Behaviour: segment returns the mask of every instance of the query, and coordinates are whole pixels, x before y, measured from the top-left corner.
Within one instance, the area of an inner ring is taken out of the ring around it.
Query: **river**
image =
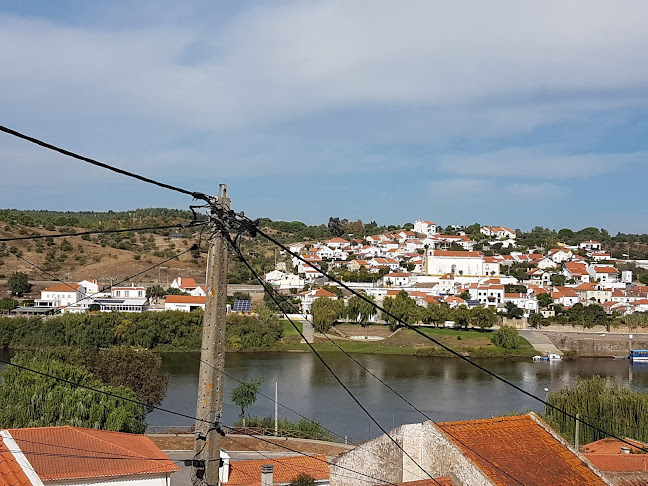
[[[461,360],[452,358],[357,354],[355,358],[436,421],[452,421],[488,417],[524,410],[543,411],[541,404]],[[275,382],[279,382],[279,402],[306,416],[317,420],[333,431],[354,440],[363,440],[379,435],[379,430],[358,407],[315,356],[307,353],[270,352],[266,353],[228,353],[226,359],[226,373],[240,380],[263,378],[262,393],[274,397]],[[544,389],[556,390],[574,384],[577,378],[600,374],[615,382],[641,390],[648,390],[648,365],[632,365],[628,360],[596,359],[580,359],[569,362],[541,362],[482,359],[478,363],[535,395],[544,398]],[[424,421],[423,417],[341,353],[330,352],[321,354],[336,373],[386,430],[401,424]],[[195,414],[199,361],[183,353],[163,353],[164,367],[170,375],[169,390],[161,407],[191,415]],[[156,410],[146,417],[150,426],[192,425],[192,420]],[[225,378],[224,424],[233,425],[240,411],[229,401],[230,392],[237,383],[229,378]],[[260,396],[248,412],[257,416],[274,415],[274,402]],[[280,416],[294,420],[300,418],[280,407]],[[8,355],[0,351],[3,360]]]

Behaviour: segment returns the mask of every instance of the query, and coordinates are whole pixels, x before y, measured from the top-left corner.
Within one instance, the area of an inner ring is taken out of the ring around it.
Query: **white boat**
[[[533,356],[533,358],[532,358],[534,362],[538,362],[543,360],[543,357],[540,355],[535,355],[537,356]]]
[[[648,350],[638,349],[633,349],[630,354],[630,358],[632,362],[648,362]]]
[[[562,361],[562,359],[563,359],[561,355],[552,353],[549,353],[548,356],[548,360],[551,361]]]

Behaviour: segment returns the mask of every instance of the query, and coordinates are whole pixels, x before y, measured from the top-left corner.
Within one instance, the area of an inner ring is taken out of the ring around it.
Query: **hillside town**
[[[487,252],[474,250],[477,243],[460,230],[451,235],[439,233],[439,227],[430,221],[416,220],[413,229],[349,239],[337,237],[322,241],[292,243],[274,269],[262,276],[265,282],[281,292],[298,300],[299,309],[308,315],[314,301],[321,297],[336,299],[349,297],[330,290],[338,285],[322,275],[321,271],[328,272],[343,281],[345,285],[373,297],[378,304],[403,291],[419,305],[442,304],[451,307],[485,307],[502,314],[517,310],[516,317],[530,318],[535,314],[549,320],[556,315],[556,310],[567,311],[577,304],[602,306],[606,314],[620,317],[648,311],[648,287],[634,281],[632,271],[625,269],[631,263],[641,268],[648,265],[644,260],[616,260],[595,240],[584,241],[577,245],[560,244],[555,248],[516,251],[516,232],[504,226],[483,226],[480,230],[483,240],[480,245],[491,249]],[[136,283],[111,287],[94,280],[85,280],[75,283],[59,283],[44,289],[31,306],[18,307],[11,312],[22,315],[98,312],[137,312],[163,310],[190,311],[205,307],[205,287],[192,278],[177,276],[167,289],[173,294],[152,302],[149,287]],[[497,253],[497,248],[506,248],[507,252]]]

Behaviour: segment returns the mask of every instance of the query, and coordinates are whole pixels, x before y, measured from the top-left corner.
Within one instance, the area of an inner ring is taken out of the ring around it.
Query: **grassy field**
[[[298,333],[293,326],[288,320],[282,320],[283,329],[283,333],[284,339],[288,338],[291,340],[296,337],[298,342],[301,338]],[[301,333],[303,329],[302,323],[294,321]]]
[[[495,346],[490,342],[491,331],[420,328],[422,332],[455,351],[462,354],[475,357],[502,357],[525,358],[530,357],[538,353],[526,340],[522,339],[522,344],[518,349],[510,350]],[[341,340],[335,341],[346,351],[355,353],[388,354],[428,356],[450,356],[449,352],[412,330],[402,329],[390,337],[381,341],[359,341]],[[285,334],[284,341],[277,347],[281,350],[308,350],[307,346],[289,337],[297,334],[287,321],[284,326],[288,325],[293,333],[289,335]],[[316,336],[315,348],[319,351],[336,351],[337,347],[323,337]],[[372,334],[370,326],[368,334]]]

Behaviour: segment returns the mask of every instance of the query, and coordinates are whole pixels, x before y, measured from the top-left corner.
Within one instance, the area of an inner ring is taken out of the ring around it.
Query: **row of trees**
[[[45,320],[37,320],[20,317],[16,318],[0,317],[0,348],[16,349],[66,346],[99,349],[122,345],[161,351],[180,348],[197,351],[201,346],[203,312],[199,310],[191,313],[176,311],[133,313],[126,316],[115,313],[87,314],[66,314],[49,318]],[[282,325],[272,312],[266,310],[259,313],[270,315],[266,319],[247,316],[229,316],[228,321],[226,342],[231,351],[240,351],[252,348],[272,347],[281,337],[283,332]]]
[[[454,321],[456,327],[465,328],[470,326],[484,329],[489,328],[497,323],[497,316],[491,308],[477,307],[470,309],[464,305],[453,309],[444,304],[429,303],[427,307],[418,305],[405,291],[401,291],[397,296],[385,298],[382,306],[386,312],[378,313],[372,303],[376,300],[371,296],[367,298],[370,302],[364,300],[357,296],[351,297],[346,304],[342,301],[324,297],[316,299],[311,306],[311,312],[313,316],[313,323],[318,331],[323,332],[329,329],[337,320],[346,319],[365,326],[376,320],[379,316],[394,330],[400,326],[399,320],[412,324],[421,322],[438,326],[446,321]]]
[[[574,416],[579,413],[581,419],[597,428],[591,427],[581,423],[579,434],[579,442],[583,444],[608,437],[599,430],[610,431],[619,437],[630,437],[644,442],[648,441],[648,394],[615,384],[600,376],[595,376],[590,379],[579,379],[574,387],[550,392],[547,397],[548,403],[559,410],[548,407],[546,413],[546,421],[572,443],[575,436],[575,420],[561,411],[564,411]]]

